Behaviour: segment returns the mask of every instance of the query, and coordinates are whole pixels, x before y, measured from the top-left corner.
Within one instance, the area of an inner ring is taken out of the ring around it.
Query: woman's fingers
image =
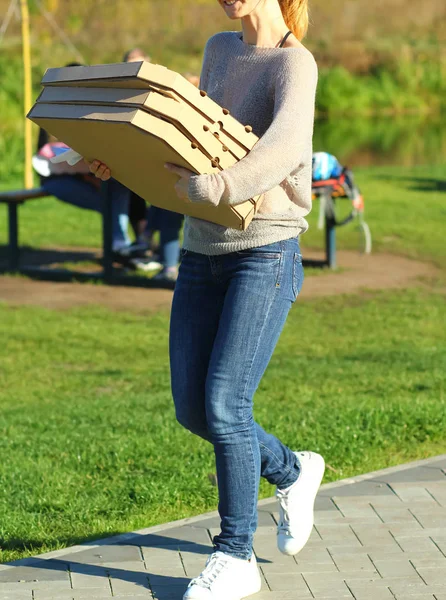
[[[189,178],[194,174],[193,172],[185,168],[175,165],[171,163],[165,163],[165,168],[181,177],[188,179]]]
[[[90,172],[103,181],[108,180],[111,176],[111,172],[109,168],[103,163],[97,160],[95,160],[90,163],[89,168]]]

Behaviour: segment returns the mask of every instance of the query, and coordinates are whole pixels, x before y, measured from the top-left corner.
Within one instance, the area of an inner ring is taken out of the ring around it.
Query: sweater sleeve
[[[216,174],[195,175],[190,178],[188,194],[191,201],[217,206],[220,202],[235,205],[273,189],[288,177],[301,163],[307,149],[312,142],[315,106],[315,98],[318,76],[317,65],[311,53],[299,49],[286,57],[277,76],[275,87],[275,98],[273,119],[270,126],[247,156],[234,165]]]

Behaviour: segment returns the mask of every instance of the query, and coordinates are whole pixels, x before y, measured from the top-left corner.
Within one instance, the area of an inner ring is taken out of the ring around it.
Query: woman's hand
[[[175,189],[177,194],[179,198],[186,201],[191,202],[188,196],[188,188],[190,179],[195,173],[185,168],[169,163],[165,163],[165,168],[179,176],[180,178],[175,185]]]
[[[94,160],[93,162],[89,163],[89,168],[90,172],[103,181],[106,181],[111,178],[111,172],[109,168],[103,163],[98,160]]]

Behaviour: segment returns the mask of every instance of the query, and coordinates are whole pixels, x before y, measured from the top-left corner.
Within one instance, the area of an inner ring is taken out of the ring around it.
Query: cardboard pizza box
[[[228,110],[220,106],[208,97],[206,92],[198,90],[195,86],[179,74],[164,67],[146,61],[89,66],[54,68],[47,70],[41,82],[44,87],[57,85],[83,87],[102,87],[140,89],[154,89],[174,99],[182,99],[190,104],[193,108],[201,113],[209,121],[223,131],[237,143],[249,151],[257,141],[257,137],[253,134],[252,129],[249,125],[243,125],[230,115]]]
[[[256,199],[246,201],[236,206],[221,204],[216,207],[194,203],[179,199],[173,187],[179,178],[163,166],[167,162],[183,166],[198,174],[218,172],[218,166],[214,163],[174,125],[142,110],[127,107],[36,103],[27,117],[79,153],[88,161],[99,159],[110,167],[113,176],[124,185],[154,205],[232,228],[243,230],[247,228],[256,211]]]
[[[168,98],[153,90],[142,90],[91,88],[82,88],[62,86],[44,88],[36,101],[48,104],[89,104],[110,106],[114,104],[143,109],[158,117],[167,119],[179,128],[211,158],[217,160],[224,170],[248,154],[246,150],[228,138],[229,143],[227,147],[223,142],[226,136],[215,135],[209,126],[207,120],[187,103]]]

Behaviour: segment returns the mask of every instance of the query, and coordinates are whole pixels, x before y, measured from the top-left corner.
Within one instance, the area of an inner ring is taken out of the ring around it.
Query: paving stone
[[[415,523],[419,528],[420,526],[417,520],[414,516],[410,511],[409,506],[405,506],[400,508],[393,508],[379,507],[375,508],[376,512],[384,523]]]
[[[444,529],[446,521],[446,507],[442,515],[421,515],[417,517],[419,522],[423,528],[440,528]]]
[[[63,558],[72,564],[86,563],[84,564],[99,564],[103,562],[107,562],[142,561],[142,556],[140,550],[136,547],[132,545],[117,544],[115,545],[104,545],[106,544],[100,546],[75,553],[68,554]]]
[[[0,600],[1,600],[1,594],[12,593],[18,593],[36,590],[46,590],[50,589],[58,592],[72,589],[71,588],[71,582],[68,580],[63,582],[57,581],[45,581],[23,582],[13,582],[0,584]]]
[[[441,480],[445,480],[445,477],[440,468],[428,468],[420,466],[412,469],[402,469],[392,473],[375,478],[373,481],[378,481],[384,483],[412,483],[427,482]]]
[[[345,598],[343,597],[351,598],[352,594],[346,584],[343,580],[335,580],[328,578],[325,573],[323,577],[316,573],[310,573],[303,576],[311,592],[314,596],[322,596],[338,598]]]
[[[184,572],[181,574],[170,574],[166,573],[153,575],[149,575],[149,583],[152,589],[157,589],[161,587],[168,587],[184,585],[187,587],[191,577],[187,576]]]
[[[100,563],[100,565],[96,565],[104,569],[111,576],[116,576],[125,573],[143,573],[147,572],[147,571],[144,561],[126,561],[124,562],[108,562]]]
[[[420,537],[405,537],[399,536],[395,538],[397,542],[402,548],[404,552],[410,553],[411,551],[418,552],[426,551],[427,552],[432,552],[437,548],[430,538]]]
[[[421,568],[446,568],[446,557],[438,551],[434,554],[428,554],[430,555],[422,554],[414,555],[413,553],[409,554],[409,559],[417,570]]]
[[[0,600],[33,600],[33,594],[32,590],[30,590],[19,592],[2,592],[0,587]]]
[[[175,549],[169,547],[157,548],[142,548],[143,558],[148,571],[162,567],[182,568],[181,555],[189,553],[201,557],[205,560],[209,553],[201,553],[200,551],[190,552],[193,549],[197,550],[193,545],[189,545],[186,550],[182,550],[179,552]]]
[[[191,523],[187,526],[191,527],[208,529],[206,528],[216,528],[220,527],[221,519],[219,516],[213,516],[215,517],[211,517],[192,523]]]
[[[381,522],[381,520],[374,509],[370,504],[360,505],[350,505],[342,505],[342,512],[345,517],[349,519],[353,518],[357,520],[361,518],[368,519],[372,519],[376,521]]]
[[[293,574],[289,573],[285,575],[281,574],[276,574],[271,573],[265,576],[265,578],[271,591],[286,591],[292,590],[302,595],[306,594],[311,599],[311,594],[305,581],[301,574],[297,573]]]
[[[333,501],[331,497],[329,497],[318,494],[315,501],[315,511],[319,513],[320,512],[339,513],[339,509]]]
[[[411,524],[409,528],[408,525],[410,524],[399,524],[391,525],[391,523],[388,527],[392,534],[399,537],[426,538],[432,538],[437,537],[446,539],[446,537],[441,529],[437,528],[431,528],[413,527]]]
[[[304,594],[292,591],[286,591],[274,592],[265,590],[260,592],[254,596],[253,595],[253,600],[308,600],[309,596],[313,600],[312,596],[305,593]]]
[[[417,572],[412,565],[409,560],[405,559],[395,559],[386,561],[378,560],[374,561],[375,566],[376,568],[383,578],[390,577],[402,577],[404,578],[417,576]]]
[[[442,593],[446,593],[446,586],[438,585],[433,586],[429,586],[423,583],[420,584],[412,581],[406,581],[399,579],[401,580],[389,581],[389,586],[392,592],[396,595],[402,595],[404,594],[408,596],[416,595],[431,594],[437,595]]]
[[[176,588],[168,589],[164,588],[160,588],[157,592],[153,593],[153,600],[181,600],[186,590],[186,586]]]
[[[378,600],[390,598],[394,598],[394,581],[393,577],[380,580],[347,580],[347,584],[356,600]],[[415,580],[406,579],[406,580],[396,579],[400,583],[395,584],[395,589],[397,589],[402,593],[410,593],[414,590],[423,594],[426,590],[426,586],[422,586],[417,582],[421,579]]]
[[[412,595],[408,596],[407,594],[402,594],[404,595],[399,595],[395,596],[395,600],[435,600],[435,596],[433,594],[425,595]]]
[[[337,523],[348,523],[347,518],[339,511],[335,512],[331,511],[321,511],[315,513],[314,518],[314,525],[330,523],[332,524]]]
[[[362,527],[358,525],[353,525],[351,527],[362,546],[373,545],[377,545],[381,547],[386,546],[392,547],[396,545],[395,539],[391,534],[387,527],[378,525],[373,527]]]
[[[190,526],[184,526],[167,529],[154,534],[140,535],[135,541],[135,545],[143,547],[152,547],[173,546],[184,542],[198,544],[202,544],[209,547],[212,544],[206,529]]]
[[[141,575],[140,576],[132,575],[131,579],[125,580],[118,578],[110,578],[110,582],[113,595],[119,594],[123,595],[127,594],[130,595],[137,594],[137,593],[141,594],[145,591],[148,591],[148,595],[150,594],[150,590],[149,579],[147,575]],[[173,580],[172,583],[176,583]]]
[[[333,489],[334,490],[329,489],[325,490],[323,489],[319,491],[319,495],[324,496],[329,496],[333,498],[336,504],[338,504],[337,499],[343,496],[353,497],[354,496],[376,496],[380,495],[393,496],[393,492],[387,485],[371,481],[362,481],[352,484],[347,484],[344,486]]]
[[[376,591],[377,590],[367,591],[369,590],[364,590],[360,588],[355,588],[355,600],[379,600],[394,600],[394,596],[389,589],[385,588],[380,589],[378,597]]]
[[[397,523],[388,523],[384,525],[386,526],[393,536],[421,537],[428,537],[432,532],[424,528],[415,520],[411,522]]]
[[[73,589],[85,588],[102,589],[108,589],[110,585],[108,577],[102,576],[97,576],[77,573],[73,573],[71,576]]]
[[[401,500],[406,503],[413,502],[418,502],[424,504],[428,504],[434,506],[438,506],[434,499],[423,486],[414,484],[392,483],[392,488]]]
[[[332,556],[325,546],[322,546],[317,548],[311,548],[305,547],[295,558],[298,565],[304,565],[309,563],[314,564],[333,564]]]
[[[93,590],[93,596],[91,589],[87,590],[77,590],[61,591],[57,592],[51,589],[47,590],[34,590],[34,600],[108,600],[112,598],[111,589],[106,592],[104,591],[97,592],[97,590]]]
[[[439,567],[433,568],[419,567],[418,572],[426,583],[428,585],[444,584],[446,588],[446,567]]]
[[[357,542],[357,538],[355,534],[350,525],[346,524],[336,524],[332,525],[326,524],[320,524],[316,528],[323,541],[328,543],[340,541],[345,542]]]
[[[35,560],[28,566],[19,566],[9,569],[0,571],[0,583],[13,582],[51,581],[69,581],[67,570],[67,564],[58,561],[42,560],[37,561]]]
[[[352,555],[338,555],[335,557],[333,557],[334,562],[339,570],[340,571],[375,571],[375,567],[369,557],[365,554],[354,554]]]

